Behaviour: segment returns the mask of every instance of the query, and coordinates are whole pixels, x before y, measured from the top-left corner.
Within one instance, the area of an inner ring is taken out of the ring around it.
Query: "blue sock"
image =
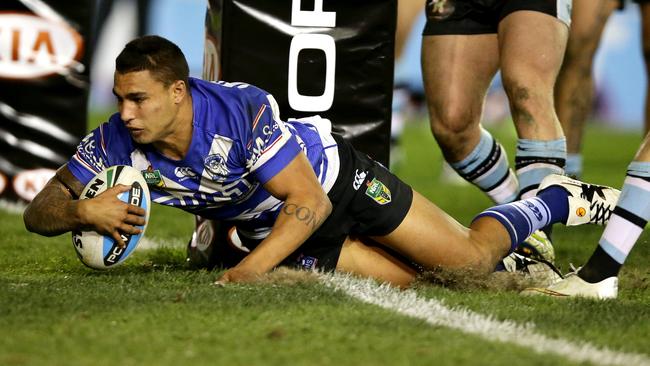
[[[514,251],[518,245],[531,235],[535,231],[554,223],[562,222],[566,222],[568,215],[568,194],[563,188],[557,187],[551,187],[541,192],[540,196],[493,207],[479,214],[475,219],[486,216],[492,217],[501,223],[508,232],[511,240],[511,247],[510,252]]]
[[[552,186],[538,193],[537,197],[545,203],[551,212],[551,224],[558,223],[565,224],[568,219],[569,214],[568,193],[562,188],[558,186]]]

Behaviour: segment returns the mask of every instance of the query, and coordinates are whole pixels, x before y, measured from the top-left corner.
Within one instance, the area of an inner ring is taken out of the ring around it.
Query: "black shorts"
[[[497,33],[499,22],[513,12],[522,10],[535,11],[550,15],[569,25],[571,21],[571,10],[572,0],[426,0],[426,11],[427,21],[423,31],[423,36],[436,35],[461,35]]]
[[[319,229],[281,264],[304,269],[318,269],[331,272],[336,268],[343,243],[348,236],[380,236],[389,234],[401,224],[411,206],[413,197],[412,189],[383,166],[366,155],[357,151],[339,135],[334,136],[338,145],[340,164],[339,174],[328,195],[333,207],[332,212]],[[258,243],[252,243],[240,235],[245,245],[251,249]]]

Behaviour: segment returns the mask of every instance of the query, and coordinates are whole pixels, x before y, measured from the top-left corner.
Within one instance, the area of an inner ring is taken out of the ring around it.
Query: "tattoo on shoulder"
[[[297,204],[288,203],[283,206],[282,211],[287,215],[291,215],[295,216],[298,220],[302,221],[304,224],[312,227],[312,229],[316,229],[320,224],[320,220],[316,217],[316,213],[308,207],[295,205]]]

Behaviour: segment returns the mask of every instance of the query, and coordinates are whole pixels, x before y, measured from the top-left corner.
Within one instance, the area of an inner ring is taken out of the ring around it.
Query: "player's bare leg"
[[[547,225],[560,222],[569,225],[588,223],[604,224],[610,216],[619,193],[611,188],[588,185],[559,175],[550,175],[542,184],[543,189],[537,197],[493,207],[481,213],[474,219],[469,228],[463,226],[414,190],[410,209],[398,227],[387,235],[370,237],[372,240],[393,250],[426,269],[463,269],[481,275],[491,273],[498,261],[514,249],[533,232]],[[348,239],[342,249],[337,270],[368,276],[403,286],[407,285],[414,278],[415,272],[392,256],[377,248],[370,248],[360,241],[352,241]],[[601,193],[585,196],[585,190]]]
[[[392,255],[380,247],[369,243],[369,240],[362,240],[358,238],[350,238],[348,237],[344,243],[340,254],[336,269],[338,271],[352,273],[365,277],[369,277],[401,287],[408,287],[413,281],[417,273],[415,270]]]
[[[373,237],[374,240],[395,250],[426,268],[435,268],[439,267],[454,269],[462,268],[475,270],[479,273],[489,273],[494,269],[497,262],[507,254],[511,246],[508,232],[500,223],[489,217],[479,218],[472,223],[468,229],[418,193],[414,192],[412,205],[407,215],[398,228],[388,235],[380,237]]]
[[[568,297],[575,296],[602,299],[616,298],[618,294],[618,274],[626,259],[637,242],[650,217],[650,134],[647,134],[635,158],[628,167],[626,176],[620,197],[595,250],[585,265],[578,272],[567,275],[565,279],[546,288],[531,288],[524,291],[525,294],[544,295],[556,297]]]
[[[516,199],[519,187],[515,174],[510,168],[505,151],[489,132],[481,128],[480,122],[485,94],[498,67],[497,34],[480,34],[478,35],[443,35],[425,36],[423,40],[422,61],[423,75],[431,128],[445,159],[458,174],[481,189],[496,203],[510,202]]]
[[[398,5],[397,20],[395,36],[395,57],[396,61],[401,56],[408,37],[413,27],[416,17],[424,10],[424,3],[420,0],[398,0]]]
[[[555,87],[555,104],[559,120],[566,136],[567,146],[567,155],[566,174],[573,176],[580,177],[582,172],[581,144],[585,124],[592,111],[594,88],[592,72],[594,57],[599,44],[604,27],[609,17],[619,4],[618,0],[573,0],[572,21],[565,57]]]
[[[446,160],[451,163],[460,161],[470,154],[481,138],[481,133],[479,125],[485,94],[498,68],[498,56],[497,39],[495,34],[483,34],[479,35],[460,35],[424,36],[422,43],[422,67],[425,90],[432,132],[438,143]]]
[[[642,22],[642,49],[645,63],[646,77],[650,76],[650,2],[643,2],[639,4]],[[650,85],[650,80],[647,79],[646,87],[645,110],[645,133],[650,132],[650,95],[648,85]]]
[[[515,11],[504,18],[499,25],[499,41],[502,77],[505,90],[508,95],[512,114],[519,138],[516,158],[521,197],[533,197],[537,187],[544,176],[554,173],[563,173],[564,160],[566,156],[566,146],[562,129],[554,109],[553,90],[557,75],[561,65],[568,36],[568,26],[555,17],[537,11]]]

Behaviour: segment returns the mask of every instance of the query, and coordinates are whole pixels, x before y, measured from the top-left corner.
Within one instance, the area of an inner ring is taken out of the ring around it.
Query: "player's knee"
[[[431,114],[430,122],[432,133],[439,142],[446,143],[461,143],[467,140],[468,136],[473,128],[477,127],[480,116],[480,112],[471,111],[466,108],[452,107],[443,108]]]
[[[508,96],[513,117],[519,115],[530,114],[533,120],[535,115],[542,111],[553,107],[553,84],[545,81],[540,78],[536,78],[531,80],[526,80],[522,78],[504,78],[503,82],[505,91]]]
[[[491,241],[479,236],[473,235],[471,239],[472,245],[476,254],[474,258],[474,267],[478,270],[487,273],[493,270],[498,262],[503,256],[502,249]]]

